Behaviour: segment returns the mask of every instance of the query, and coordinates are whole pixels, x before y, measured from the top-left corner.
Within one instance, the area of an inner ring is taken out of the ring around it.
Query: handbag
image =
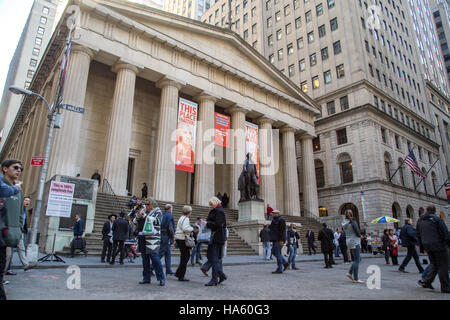
[[[185,241],[185,243],[186,247],[191,248],[195,247],[195,241],[194,237],[190,236],[186,236]]]

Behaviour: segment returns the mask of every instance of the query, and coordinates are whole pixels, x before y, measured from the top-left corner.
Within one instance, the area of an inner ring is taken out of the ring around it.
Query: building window
[[[36,45],[40,46],[42,43],[42,38],[36,37],[35,40],[35,45]]]
[[[276,34],[277,36],[277,40],[281,40],[282,38],[282,31],[283,30],[279,29]]]
[[[318,76],[314,76],[313,78],[312,76],[312,83],[313,89],[319,88],[320,84],[319,82],[319,78]]]
[[[303,48],[304,44],[303,37],[299,37],[301,38],[297,39],[297,48],[299,49]]]
[[[244,23],[248,22],[248,15],[246,12],[243,16],[243,23],[246,24]]]
[[[275,17],[275,21],[278,22],[281,20],[281,13],[279,10],[277,13],[276,11]]]
[[[235,12],[237,15],[240,11],[240,5],[237,5],[235,8]]]
[[[255,25],[252,25],[252,34],[256,34],[257,30],[257,24],[253,24]]]
[[[41,51],[37,48],[33,48],[32,53],[33,55],[38,56],[39,56],[39,52]]]
[[[329,56],[328,53],[328,48],[326,47],[324,48],[322,48],[321,51],[321,55],[322,61],[327,60]]]
[[[323,14],[323,6],[321,2],[320,4],[316,6],[316,15],[319,16]]]
[[[387,143],[386,133],[386,129],[382,128],[381,129],[381,135],[383,143]]]
[[[320,146],[320,137],[318,136],[312,139],[314,140],[312,141],[313,145],[313,151],[319,151],[321,149]]]
[[[291,23],[290,23],[286,25],[285,28],[286,35],[290,34],[292,30],[292,28]]]
[[[268,46],[272,46],[273,44],[273,35],[269,35],[268,38]]]
[[[314,52],[311,56],[310,54],[310,65],[312,66],[316,65],[317,62],[316,55]]]
[[[268,28],[272,26],[272,17],[269,17],[267,20],[267,26]]]
[[[344,128],[336,131],[337,137],[337,144],[340,145],[345,144],[347,143],[347,139],[346,128]]]
[[[348,96],[344,96],[340,98],[340,102],[341,110],[343,111],[348,109],[349,107]]]
[[[254,41],[252,45],[252,47],[256,49],[257,47],[257,41]]]
[[[283,49],[279,49],[278,52],[278,61],[282,60],[283,58]]]
[[[345,76],[344,65],[342,64],[336,67],[337,78],[339,79],[344,77]]]
[[[311,22],[312,18],[312,16],[311,11],[309,11],[305,13],[305,19],[306,23],[307,23]]]
[[[335,102],[333,101],[329,101],[331,102],[327,102],[327,111],[328,115],[330,115],[335,114],[336,110],[335,112]]]
[[[47,7],[43,7],[43,14],[49,14],[49,8]]]
[[[335,56],[336,55],[340,53],[341,53],[341,46],[340,41],[337,41],[333,43],[333,48]]]
[[[246,29],[245,31],[244,29],[243,38],[243,39],[247,39],[248,37],[248,29]]]
[[[34,71],[30,69],[29,69],[27,73],[27,77],[30,78],[32,78],[34,74]]]
[[[45,25],[47,22],[47,18],[42,16],[41,15],[40,22],[40,23]]]
[[[289,55],[293,54],[294,50],[293,49],[293,45],[291,42],[289,45],[288,43],[287,50],[288,55]]]
[[[295,19],[295,25],[296,29],[299,29],[301,25],[301,17],[297,17],[299,18]]]
[[[333,18],[335,19],[330,20],[330,24],[331,30],[332,31],[336,30],[338,27],[338,25],[337,18]]]
[[[35,59],[31,59],[30,62],[30,66],[32,67],[36,67],[37,63],[37,60]]]
[[[294,10],[296,10],[299,6],[299,1],[301,0],[294,0],[293,2]]]
[[[26,81],[24,87],[25,89],[29,89],[31,82],[30,81]]]
[[[305,69],[305,59],[303,59],[299,61],[299,69],[300,71],[304,71]]]
[[[400,149],[400,140],[398,135],[396,135],[394,136],[395,140],[395,144],[397,149]]]
[[[288,5],[284,7],[284,12],[285,16],[288,16],[290,13],[290,6]]]
[[[38,27],[38,29],[37,33],[43,35],[45,31],[46,30],[42,27]]]
[[[341,174],[341,182],[342,184],[354,182],[353,181],[352,162],[350,156],[346,153],[342,158],[341,156],[341,160],[339,163]]]
[[[290,78],[291,77],[295,74],[294,65],[293,63],[292,66],[291,64],[288,68],[288,72]]]
[[[319,33],[319,37],[321,38],[325,36],[326,34],[326,32],[325,25],[321,25],[321,27],[320,25],[318,29]]]
[[[316,184],[317,188],[321,188],[325,186],[325,182],[324,167],[323,162],[319,160],[315,160],[315,166],[316,180]]]
[[[301,84],[301,88],[304,93],[307,93],[308,91],[307,81],[303,81]]]
[[[310,32],[309,32],[307,36],[308,38],[308,43],[312,43],[314,40],[314,32],[312,31]]]
[[[324,83],[327,84],[331,83],[331,70],[328,70],[324,72]]]
[[[269,57],[269,62],[273,64],[274,62],[274,54],[271,54]]]
[[[330,9],[334,7],[335,5],[335,0],[327,0],[328,4],[328,8]]]
[[[386,179],[389,180],[391,175],[391,163],[390,156],[387,154],[386,153],[384,157],[385,169]]]

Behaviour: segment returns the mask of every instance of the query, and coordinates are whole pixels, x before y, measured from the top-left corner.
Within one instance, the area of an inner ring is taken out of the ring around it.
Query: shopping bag
[[[155,230],[154,221],[157,219],[154,217],[149,215],[146,219],[143,230],[142,231],[142,235],[147,236],[152,236],[157,234],[157,231]]]
[[[202,229],[201,229],[200,233],[197,236],[197,242],[203,242],[201,243],[207,242],[205,243],[210,242],[211,234],[211,229],[210,229],[206,227]]]

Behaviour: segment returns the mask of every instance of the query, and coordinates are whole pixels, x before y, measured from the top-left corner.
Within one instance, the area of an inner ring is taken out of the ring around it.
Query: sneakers
[[[6,275],[16,275],[18,274],[12,271],[13,270],[8,270],[6,273]]]
[[[421,280],[419,280],[418,283],[418,285],[422,287],[422,288],[434,290],[434,287],[430,284],[426,284],[425,281]]]
[[[10,282],[6,280],[3,280],[3,285],[8,285]]]

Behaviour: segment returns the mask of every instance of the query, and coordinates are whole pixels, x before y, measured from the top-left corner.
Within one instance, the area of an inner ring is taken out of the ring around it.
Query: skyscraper
[[[215,0],[164,0],[164,10],[173,13],[193,19],[199,20],[203,13],[210,8],[210,6],[214,4]]]

